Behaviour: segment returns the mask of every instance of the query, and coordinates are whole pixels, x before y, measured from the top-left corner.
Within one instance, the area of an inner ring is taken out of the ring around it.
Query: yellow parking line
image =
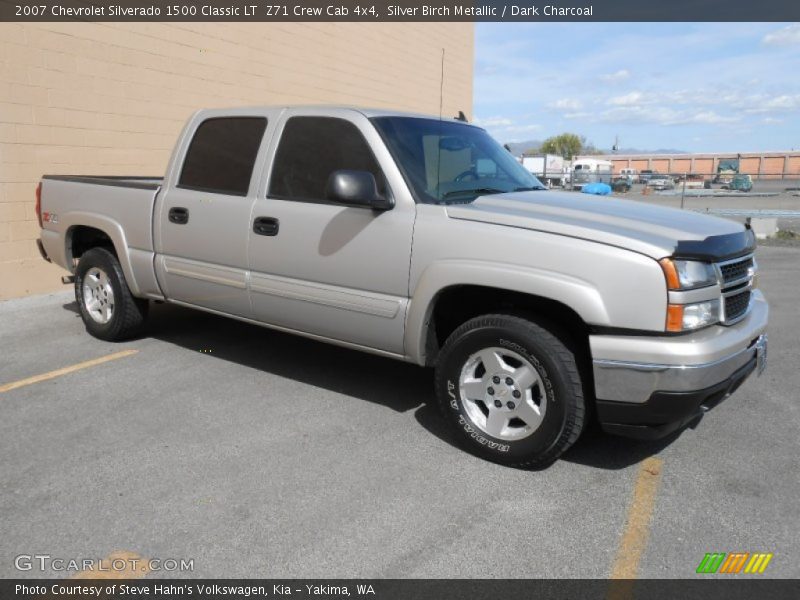
[[[70,579],[134,579],[144,577],[150,571],[148,561],[141,556],[135,553],[127,551],[115,551],[106,558],[101,560],[97,567],[84,570],[70,577]]]
[[[51,379],[74,372],[138,353],[139,350],[129,349],[97,358],[31,377],[6,384],[0,385],[0,393],[2,393]]]
[[[657,491],[660,483],[663,461],[654,457],[650,457],[643,462],[640,468],[628,513],[625,529],[620,541],[610,579],[636,579],[640,561],[646,547],[649,534],[649,527],[655,503]]]

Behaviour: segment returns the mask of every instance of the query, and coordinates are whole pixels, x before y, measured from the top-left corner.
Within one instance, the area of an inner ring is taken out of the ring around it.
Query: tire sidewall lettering
[[[450,407],[454,410],[458,411],[459,409],[457,397],[455,391],[457,388],[455,383],[451,379],[447,379],[447,393],[450,400]]]
[[[479,431],[474,429],[466,418],[461,414],[459,414],[458,419],[459,419],[459,423],[467,434],[474,440],[490,449],[502,452],[508,452],[510,449],[510,445],[496,442],[488,439]]]
[[[540,376],[545,386],[547,401],[552,404],[556,403],[557,399],[553,387],[553,385],[546,368],[537,357],[531,354],[529,350],[517,343],[503,338],[499,338],[499,345],[507,348],[516,352],[527,359],[534,367]]]

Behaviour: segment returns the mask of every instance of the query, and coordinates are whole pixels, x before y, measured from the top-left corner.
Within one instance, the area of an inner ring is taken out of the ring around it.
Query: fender
[[[425,347],[427,328],[429,324],[436,297],[447,288],[458,285],[477,285],[534,295],[559,302],[571,308],[587,323],[603,325],[610,322],[608,310],[599,291],[589,282],[573,276],[547,270],[486,261],[462,260],[442,260],[432,264],[423,272],[412,296],[407,315],[406,324],[405,351],[411,361],[421,365],[425,365],[426,355]]]
[[[128,285],[134,296],[140,296],[140,288],[136,280],[130,258],[129,249],[123,228],[117,221],[105,216],[86,212],[75,211],[60,215],[60,223],[64,236],[64,267],[74,273],[70,244],[71,244],[71,236],[69,232],[73,227],[82,226],[92,227],[103,232],[111,239]]]

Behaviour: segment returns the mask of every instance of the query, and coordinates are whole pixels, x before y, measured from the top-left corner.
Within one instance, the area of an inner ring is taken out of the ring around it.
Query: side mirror
[[[337,170],[330,175],[326,188],[326,196],[329,200],[349,206],[369,208],[376,210],[388,210],[394,207],[393,200],[383,196],[378,192],[376,180],[372,173],[366,171],[346,170]]]

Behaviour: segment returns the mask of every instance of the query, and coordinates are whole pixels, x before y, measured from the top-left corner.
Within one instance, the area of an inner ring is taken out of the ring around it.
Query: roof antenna
[[[468,120],[464,112],[460,110],[459,110],[456,120],[464,122],[468,122]]]
[[[436,191],[437,199],[441,202],[441,143],[443,132],[442,122],[443,104],[443,83],[444,75],[445,53],[445,47],[442,48],[441,63],[440,88],[439,124],[438,126],[439,132],[437,147],[438,145],[437,156],[437,176]]]
[[[443,84],[444,72],[445,52],[445,48],[442,48],[441,63],[440,86],[440,98],[439,117],[441,121],[443,109]]]

